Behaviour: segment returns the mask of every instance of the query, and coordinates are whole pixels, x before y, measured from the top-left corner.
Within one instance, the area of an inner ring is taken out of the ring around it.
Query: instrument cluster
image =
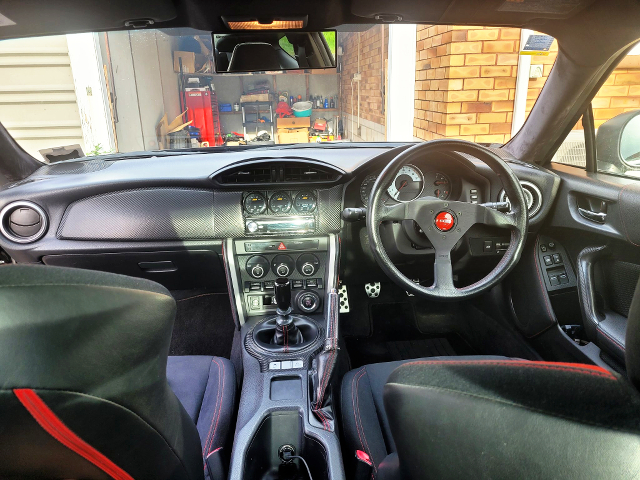
[[[292,213],[307,214],[313,213],[317,208],[317,197],[315,192],[308,190],[303,190],[294,192],[287,191],[265,192],[252,192],[245,195],[243,201],[243,207],[245,214],[250,216],[261,215],[268,213],[279,214],[288,214]]]
[[[430,196],[445,200],[449,199],[452,189],[452,183],[450,179],[446,174],[436,171],[429,171],[424,173],[417,167],[413,165],[405,165],[397,172],[395,177],[387,189],[387,193],[389,197],[398,202],[408,202],[422,196]],[[363,181],[360,188],[360,194],[363,204],[367,207],[370,194],[379,174],[370,174]]]

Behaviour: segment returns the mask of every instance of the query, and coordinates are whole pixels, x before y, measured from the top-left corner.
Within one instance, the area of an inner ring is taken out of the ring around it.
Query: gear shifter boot
[[[296,325],[291,316],[287,316],[286,318],[289,322],[280,322],[280,318],[277,318],[276,323],[276,327],[273,339],[273,344],[286,346],[291,345],[295,345],[303,342],[302,334]]]

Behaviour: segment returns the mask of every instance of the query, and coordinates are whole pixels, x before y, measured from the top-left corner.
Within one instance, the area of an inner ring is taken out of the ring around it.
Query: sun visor
[[[477,25],[512,25],[519,26],[538,18],[569,18],[591,4],[595,0],[438,0],[430,0],[423,2],[416,2],[412,0],[397,0],[391,3],[386,0],[353,0],[352,7],[352,13],[357,16],[391,22],[397,21],[462,25],[466,24]]]
[[[54,34],[121,29],[130,26],[140,27],[145,24],[150,26],[176,18],[177,14],[174,4],[171,0],[111,0],[107,1],[67,0],[44,2],[37,0],[22,0],[0,2],[0,15],[10,21],[0,22],[0,38]]]

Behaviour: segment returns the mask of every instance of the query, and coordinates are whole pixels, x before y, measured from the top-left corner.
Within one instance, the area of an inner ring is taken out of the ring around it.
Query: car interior
[[[636,0],[371,0],[213,2],[194,0],[45,1],[0,2],[0,39],[92,32],[132,31],[149,27],[210,31],[216,67],[222,73],[336,67],[326,39],[316,32],[374,24],[477,25],[529,29],[553,36],[559,44],[557,58],[521,129],[505,145],[448,138],[425,141],[351,142],[165,150],[86,157],[47,163],[35,159],[0,125],[0,247],[0,478],[280,480],[563,479],[632,479],[640,477],[640,182],[631,172],[640,147],[639,105],[594,129],[592,100],[640,37],[640,3]],[[550,161],[580,120],[585,128],[585,168]],[[291,18],[301,23],[296,31],[234,31],[229,23],[250,16],[262,25]],[[280,46],[283,36],[293,45],[294,57]]]

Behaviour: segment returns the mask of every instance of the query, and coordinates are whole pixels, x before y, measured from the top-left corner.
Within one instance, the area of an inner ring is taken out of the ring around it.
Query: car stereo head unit
[[[298,234],[311,233],[315,232],[316,222],[313,216],[284,216],[280,217],[273,217],[253,218],[245,220],[245,233],[256,235],[265,234],[290,234],[294,233]]]

